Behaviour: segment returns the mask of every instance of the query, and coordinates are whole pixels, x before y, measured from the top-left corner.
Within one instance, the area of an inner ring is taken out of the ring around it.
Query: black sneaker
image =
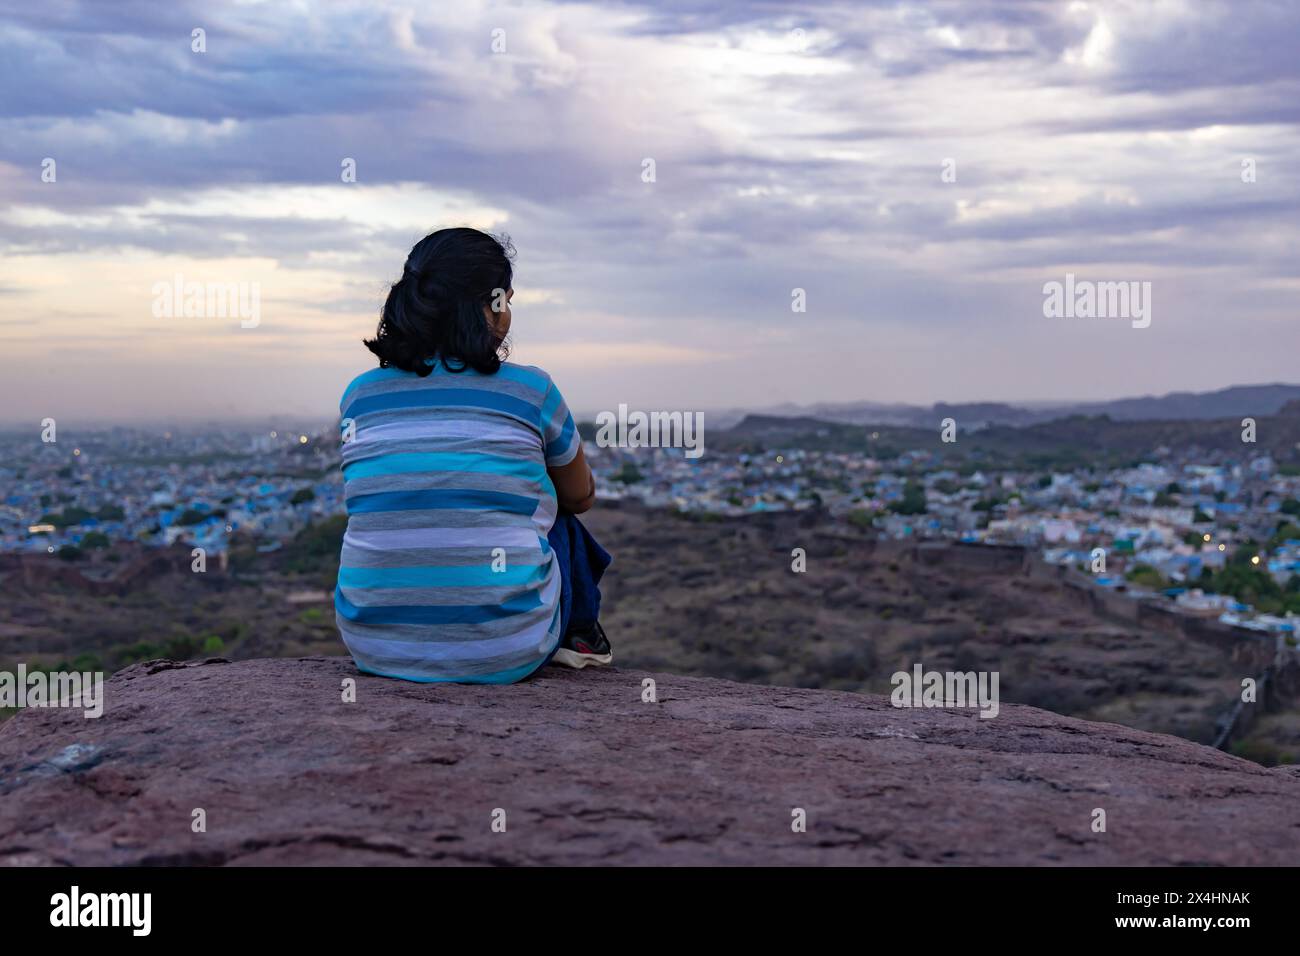
[[[607,665],[612,663],[612,648],[599,622],[595,622],[587,628],[571,628],[561,641],[560,645],[552,659],[552,663],[579,669],[589,665]]]

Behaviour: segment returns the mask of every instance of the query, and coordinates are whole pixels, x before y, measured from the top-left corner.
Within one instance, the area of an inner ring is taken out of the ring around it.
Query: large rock
[[[540,677],[513,687],[423,685],[359,676],[347,658],[192,663],[150,662],[121,671],[105,685],[106,713],[96,720],[68,710],[26,710],[0,728],[0,863],[43,864],[740,863],[841,864],[1294,864],[1300,857],[1300,779],[1176,738],[1057,716],[1034,708],[1005,705],[993,720],[971,711],[895,709],[886,698],[612,670],[545,670]],[[807,832],[792,832],[793,809],[806,810]],[[356,703],[343,703],[341,686],[357,677]],[[206,813],[206,833],[191,832],[196,808]],[[642,702],[646,677],[654,679],[657,702]],[[1092,830],[1097,808],[1106,811],[1105,833]],[[496,810],[505,810],[505,833],[491,828]]]

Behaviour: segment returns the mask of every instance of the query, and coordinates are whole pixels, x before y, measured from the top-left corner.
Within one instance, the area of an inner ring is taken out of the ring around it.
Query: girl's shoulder
[[[496,374],[506,380],[523,385],[537,392],[543,397],[549,392],[553,385],[553,381],[550,375],[543,369],[537,366],[525,365],[509,362],[504,362]]]
[[[344,408],[356,391],[364,386],[385,381],[414,377],[412,373],[395,368],[378,367],[367,370],[354,377],[345,388],[340,400],[340,410]]]
[[[444,375],[454,375],[467,386],[492,389],[494,380],[511,384],[516,395],[521,387],[538,406],[553,398],[556,391],[552,377],[541,367],[510,362],[503,362],[495,374],[486,375],[467,368],[453,373],[435,365],[428,378]],[[340,400],[340,412],[344,411],[351,400],[357,396],[359,390],[373,391],[367,387],[408,379],[417,380],[421,377],[398,368],[371,368],[353,378],[346,387]],[[379,391],[387,391],[382,386]]]

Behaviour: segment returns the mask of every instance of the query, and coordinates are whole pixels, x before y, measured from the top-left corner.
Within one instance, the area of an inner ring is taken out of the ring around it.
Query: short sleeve
[[[580,437],[569,409],[558,388],[551,382],[547,390],[541,409],[540,429],[542,434],[545,463],[548,468],[560,467],[568,464],[575,458],[580,446]]]

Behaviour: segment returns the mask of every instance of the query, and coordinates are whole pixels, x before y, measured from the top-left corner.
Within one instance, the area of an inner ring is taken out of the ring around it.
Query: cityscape
[[[893,454],[786,447],[747,451],[715,448],[695,459],[674,448],[602,447],[586,442],[601,497],[720,521],[762,512],[817,511],[849,532],[897,540],[940,540],[972,545],[1017,545],[1035,552],[1042,562],[1082,571],[1096,588],[1167,603],[1174,610],[1255,632],[1270,632],[1293,648],[1300,619],[1300,470],[1244,443],[1242,453],[1175,452],[1166,446],[1116,467],[1037,468],[989,462],[953,462],[932,448],[912,448]],[[125,550],[189,546],[224,569],[234,541],[264,553],[275,551],[307,527],[345,513],[337,443],[329,429],[301,427],[252,430],[235,427],[166,431],[119,427],[44,443],[39,435],[7,434],[0,474],[0,553],[68,563],[90,579],[112,577]]]

